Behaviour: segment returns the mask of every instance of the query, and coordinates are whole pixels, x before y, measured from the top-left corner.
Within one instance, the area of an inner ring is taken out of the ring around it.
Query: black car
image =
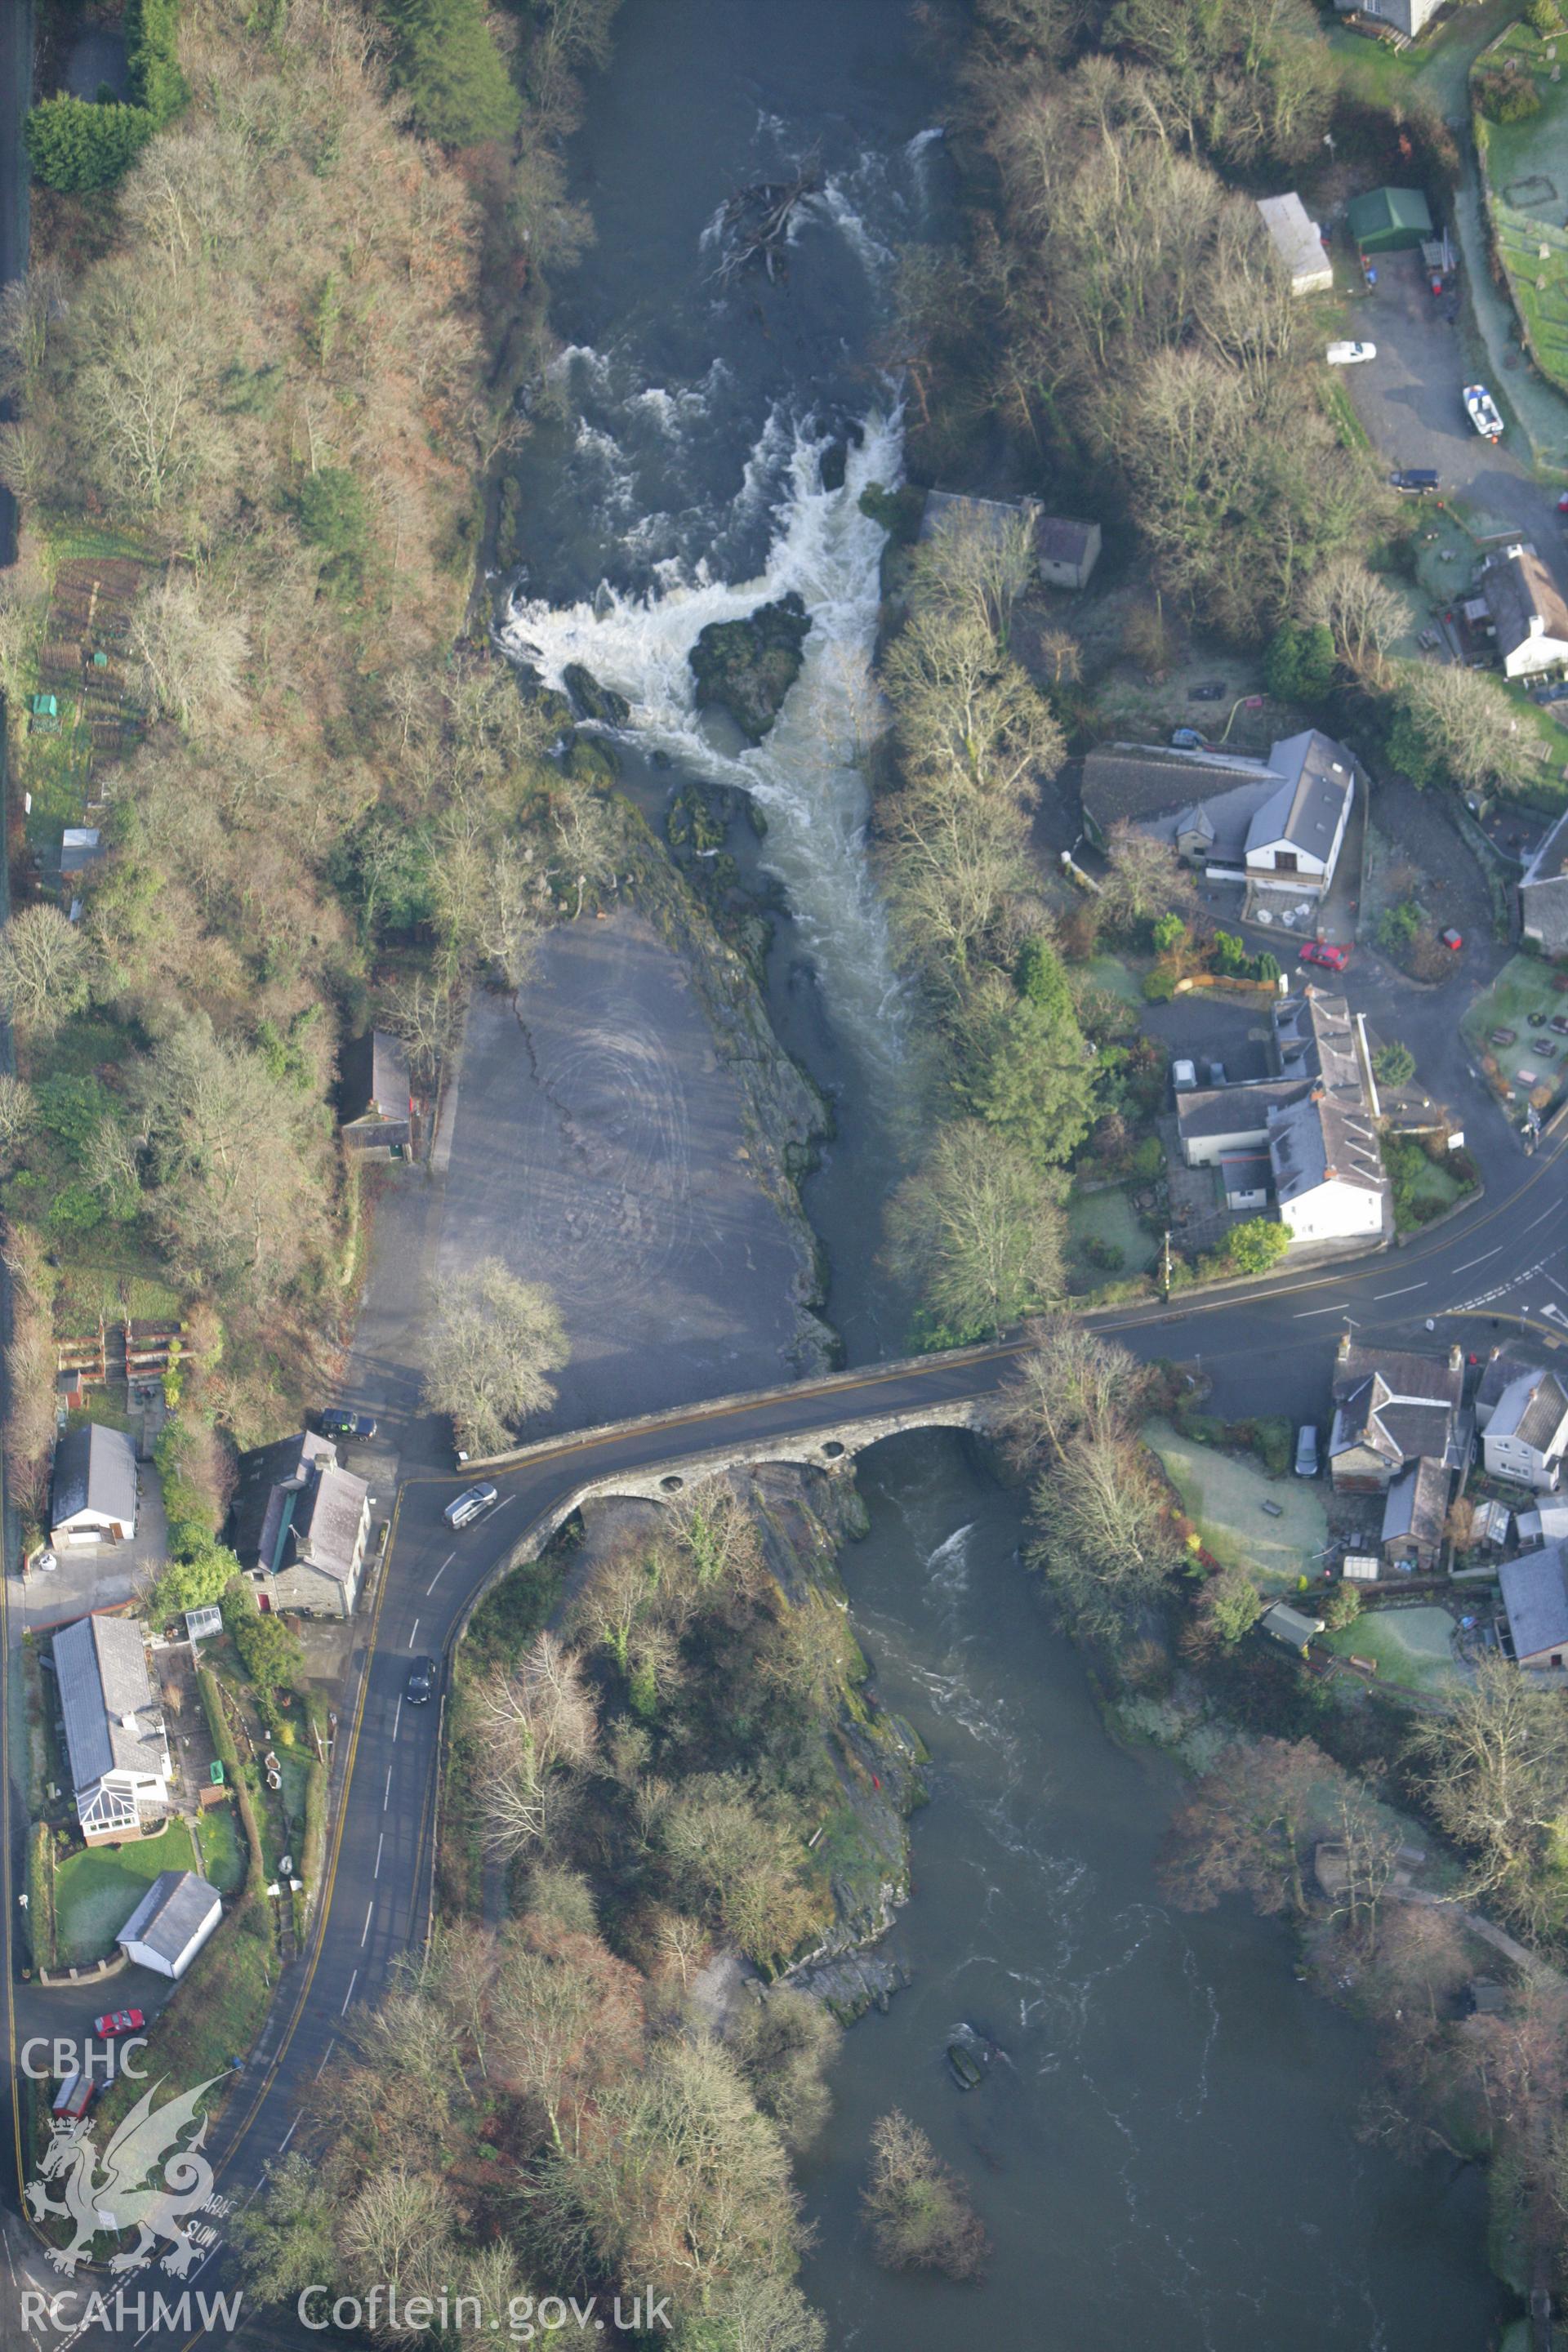
[[[1439,475],[1436,469],[1425,468],[1402,468],[1389,477],[1391,487],[1406,495],[1429,495],[1437,491],[1440,486]]]
[[[319,1416],[321,1432],[327,1436],[368,1440],[375,1435],[378,1424],[374,1417],[357,1414],[342,1408],[330,1408],[322,1411]]]
[[[426,1655],[414,1661],[410,1669],[405,1687],[405,1696],[410,1704],[426,1704],[433,1696],[436,1685],[436,1665],[433,1657]]]

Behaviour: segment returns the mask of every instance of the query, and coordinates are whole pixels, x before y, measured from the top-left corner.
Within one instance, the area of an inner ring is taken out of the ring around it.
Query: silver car
[[[1295,1469],[1298,1475],[1310,1478],[1317,1476],[1319,1469],[1318,1430],[1314,1424],[1303,1424],[1299,1431],[1295,1460]]]
[[[498,1489],[491,1484],[479,1484],[462,1492],[446,1508],[444,1515],[449,1526],[456,1529],[466,1528],[496,1507],[499,1497]]]

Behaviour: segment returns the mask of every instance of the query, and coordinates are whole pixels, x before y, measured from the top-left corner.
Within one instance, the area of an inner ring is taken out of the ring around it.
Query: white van
[[[498,1490],[493,1485],[480,1484],[465,1490],[447,1507],[444,1515],[449,1526],[456,1529],[467,1528],[494,1507],[499,1499]]]

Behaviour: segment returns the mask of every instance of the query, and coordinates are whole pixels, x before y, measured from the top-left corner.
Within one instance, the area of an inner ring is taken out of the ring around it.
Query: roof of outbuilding
[[[57,1448],[53,1478],[52,1525],[61,1526],[85,1511],[130,1527],[134,1525],[136,1507],[136,1471],[134,1449],[128,1433],[89,1422],[68,1431]]]
[[[1391,1481],[1386,1498],[1382,1532],[1383,1542],[1411,1537],[1422,1549],[1435,1549],[1441,1541],[1447,1510],[1448,1473],[1442,1462],[1428,1455],[1421,1455],[1410,1464]]]
[[[118,1934],[115,1941],[123,1946],[133,1940],[147,1946],[172,1965],[177,1963],[210,1918],[221,1911],[221,1899],[215,1886],[193,1872],[170,1871],[158,1874]]]
[[[113,1769],[154,1776],[167,1771],[168,1755],[161,1712],[154,1702],[141,1626],[130,1619],[92,1615],[62,1628],[54,1635],[53,1654],[74,1788],[80,1792]]]
[[[1190,1090],[1176,1097],[1177,1127],[1184,1139],[1228,1135],[1266,1134],[1269,1107],[1279,1107],[1300,1096],[1301,1081],[1275,1080],[1258,1084]]]
[[[1382,187],[1352,199],[1346,209],[1351,235],[1359,243],[1390,226],[1419,231],[1423,236],[1431,235],[1432,224],[1426,199],[1419,191]]]
[[[1568,1546],[1553,1544],[1511,1561],[1503,1561],[1498,1571],[1516,1658],[1522,1659],[1555,1650],[1568,1650]]]
[[[1042,561],[1078,565],[1089,555],[1096,525],[1070,519],[1041,516],[1037,528],[1036,541],[1037,554]]]

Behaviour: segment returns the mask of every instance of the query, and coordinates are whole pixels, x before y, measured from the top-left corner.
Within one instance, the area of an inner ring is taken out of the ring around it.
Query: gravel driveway
[[[1472,506],[1471,525],[1501,532],[1517,530],[1531,539],[1566,585],[1568,573],[1554,496],[1539,486],[1507,436],[1495,446],[1481,439],[1469,425],[1462,405],[1463,385],[1488,372],[1468,349],[1462,327],[1444,323],[1444,304],[1427,293],[1418,252],[1382,255],[1377,289],[1354,305],[1352,331],[1377,345],[1377,359],[1342,371],[1353,404],[1378,453],[1394,467],[1436,467],[1445,490]]]

